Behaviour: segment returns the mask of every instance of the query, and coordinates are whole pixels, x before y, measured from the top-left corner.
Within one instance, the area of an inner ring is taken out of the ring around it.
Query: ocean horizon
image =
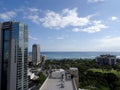
[[[43,52],[39,52],[43,55],[45,55],[47,59],[93,59],[98,56],[101,55],[109,54],[112,55],[116,55],[117,58],[120,58],[120,52],[105,52],[91,51],[83,51],[79,52],[75,51],[71,52],[73,51],[68,52],[70,51],[45,51]],[[29,52],[29,56],[30,55],[33,53]]]

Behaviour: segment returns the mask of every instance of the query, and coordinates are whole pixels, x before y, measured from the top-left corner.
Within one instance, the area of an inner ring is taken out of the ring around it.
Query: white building
[[[115,55],[111,55],[107,54],[109,55],[101,55],[97,57],[96,58],[96,62],[99,64],[104,65],[108,64],[106,65],[115,65],[116,63],[116,56]]]
[[[66,71],[63,69],[54,69],[50,70],[53,71],[49,74],[52,76],[48,76],[48,77],[40,88],[39,90],[78,90],[76,84],[73,79],[69,78],[70,79],[66,79]]]
[[[39,78],[39,76],[36,76],[35,73],[32,73],[30,68],[29,70],[28,68],[28,77],[29,75],[30,79],[35,80]]]
[[[64,78],[65,76],[65,71],[62,69],[54,69],[51,74],[51,78],[59,78],[57,79],[61,78],[66,79]]]

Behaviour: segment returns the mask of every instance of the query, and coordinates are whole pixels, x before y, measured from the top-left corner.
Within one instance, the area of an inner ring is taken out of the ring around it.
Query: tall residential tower
[[[27,27],[24,23],[13,21],[10,21],[6,22],[0,23],[0,90],[28,90],[28,86],[27,71],[28,65],[27,61],[28,53],[28,32]]]
[[[33,44],[32,49],[32,57],[33,65],[38,65],[40,62],[40,45],[36,44]]]

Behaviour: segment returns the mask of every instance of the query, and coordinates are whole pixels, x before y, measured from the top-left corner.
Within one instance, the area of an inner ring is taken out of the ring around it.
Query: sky
[[[120,0],[0,0],[0,22],[8,21],[10,20],[14,20],[22,22],[28,25],[29,39],[28,47],[30,52],[32,49],[32,45],[35,44],[40,44],[41,51],[120,51],[120,9],[119,11],[120,5]]]

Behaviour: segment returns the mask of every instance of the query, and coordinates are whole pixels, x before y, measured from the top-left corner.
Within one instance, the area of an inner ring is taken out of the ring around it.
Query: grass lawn
[[[106,73],[113,73],[119,77],[120,77],[120,71],[114,70],[113,69],[111,70],[99,69],[89,69],[89,71],[97,72]]]

